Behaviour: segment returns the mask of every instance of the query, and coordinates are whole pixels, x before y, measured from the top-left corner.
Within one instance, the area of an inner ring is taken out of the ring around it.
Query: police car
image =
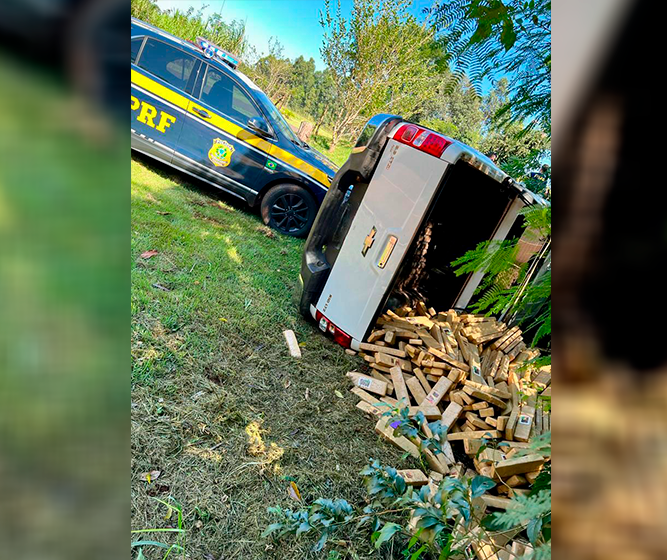
[[[238,59],[201,37],[194,43],[178,38],[142,21],[131,18],[131,148],[161,161],[259,207],[265,223],[282,233],[293,236],[307,235],[336,170],[335,165],[299,139],[267,96],[247,77],[237,69]]]

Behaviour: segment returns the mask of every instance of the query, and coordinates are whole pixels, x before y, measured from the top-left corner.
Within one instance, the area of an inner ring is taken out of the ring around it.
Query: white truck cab
[[[469,146],[396,116],[383,114],[374,116],[366,125],[349,159],[336,174],[316,219],[305,246],[300,277],[302,284],[300,313],[316,320],[322,330],[329,333],[343,346],[358,349],[381,311],[420,299],[439,310],[465,309],[484,274],[455,276],[450,263],[483,240],[521,237],[524,222],[517,217],[524,206],[545,201],[513,180],[484,155]]]

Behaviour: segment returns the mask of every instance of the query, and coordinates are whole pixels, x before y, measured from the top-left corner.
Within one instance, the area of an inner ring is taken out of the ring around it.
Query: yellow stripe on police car
[[[330,180],[327,174],[290,153],[257,136],[228,120],[214,113],[207,118],[203,118],[194,109],[202,111],[203,107],[135,70],[131,69],[131,83],[184,110],[194,117],[208,123],[215,128],[225,132],[242,141],[305,173],[326,187],[330,186]],[[156,126],[154,120],[157,116],[158,110],[148,104],[148,108],[144,108],[145,101],[140,101],[132,96],[132,109],[135,110],[135,100],[142,105],[137,119],[161,132],[165,131],[176,118],[161,111],[160,119]],[[136,106],[137,111],[140,106]]]

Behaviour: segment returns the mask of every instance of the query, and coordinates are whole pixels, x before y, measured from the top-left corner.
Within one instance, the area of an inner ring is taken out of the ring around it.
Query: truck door
[[[152,37],[132,39],[131,92],[131,116],[132,144],[134,148],[169,162],[176,146],[185,119],[184,110],[188,102],[186,91],[188,85],[195,77],[200,62],[194,57],[180,49]]]
[[[249,119],[255,117],[265,118],[261,113],[256,104],[239,83],[222,70],[211,65],[206,65],[199,99],[188,104],[187,115],[178,143],[176,158],[180,165],[204,176],[209,180],[216,182],[242,196],[259,190],[257,183],[267,159],[267,154],[244,141],[255,137],[246,124]]]
[[[389,140],[325,285],[316,307],[329,321],[358,341],[362,341],[365,333],[422,221],[447,167],[447,162],[394,140]]]

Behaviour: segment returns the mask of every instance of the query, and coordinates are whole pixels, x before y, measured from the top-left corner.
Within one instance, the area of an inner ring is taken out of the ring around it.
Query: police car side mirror
[[[273,135],[268,125],[264,119],[257,117],[253,117],[248,120],[248,127],[252,130],[257,133],[261,136],[268,137],[272,137]]]

